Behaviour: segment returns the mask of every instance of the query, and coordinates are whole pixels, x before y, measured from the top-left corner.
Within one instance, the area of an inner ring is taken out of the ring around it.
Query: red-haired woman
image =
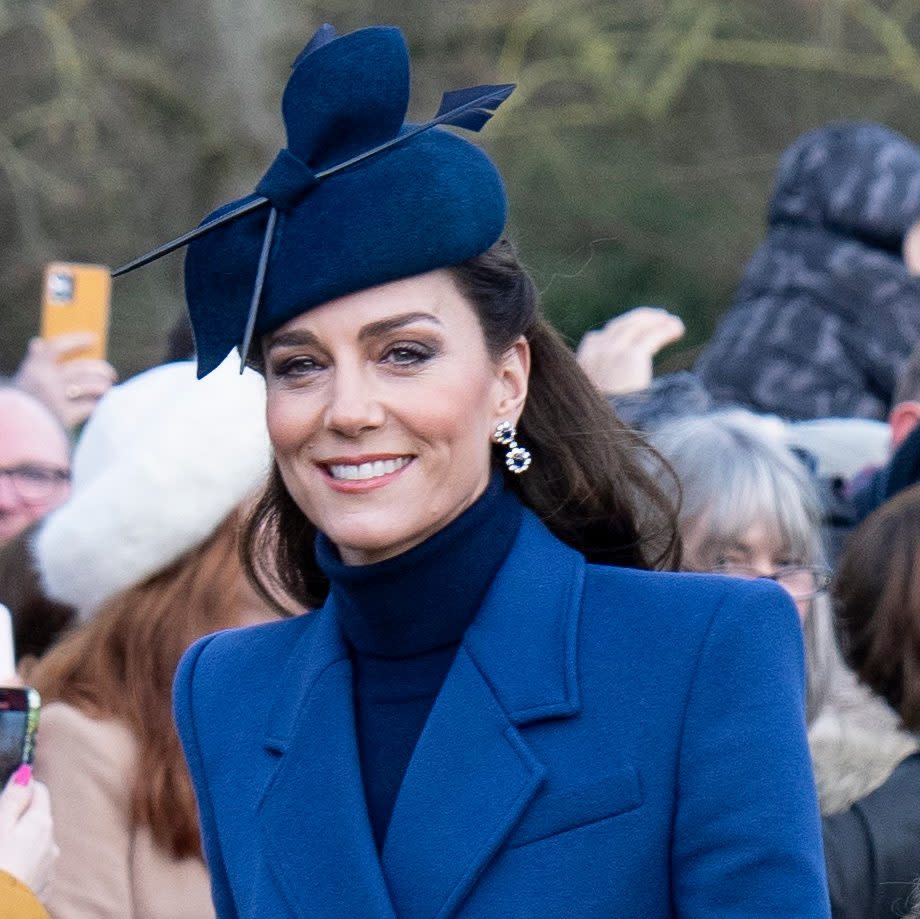
[[[38,562],[50,593],[76,606],[84,622],[45,656],[29,676],[45,700],[35,770],[50,788],[61,855],[48,896],[48,910],[59,919],[202,919],[212,914],[208,878],[201,854],[194,797],[171,716],[170,687],[180,656],[193,641],[207,633],[271,617],[265,605],[248,587],[238,555],[238,504],[257,484],[267,458],[258,379],[224,377],[215,385],[197,386],[191,365],[176,365],[151,372],[115,390],[101,404],[77,450],[75,499],[47,522],[36,543]],[[235,415],[229,434],[235,459],[215,470],[205,447],[213,442],[222,407]]]

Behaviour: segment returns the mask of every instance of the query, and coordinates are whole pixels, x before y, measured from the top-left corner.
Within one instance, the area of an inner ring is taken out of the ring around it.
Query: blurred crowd
[[[640,305],[586,335],[577,348],[578,361],[621,418],[648,438],[676,476],[661,478],[678,510],[685,570],[774,580],[788,592],[800,613],[807,663],[807,725],[822,814],[828,882],[835,919],[920,915],[914,891],[920,872],[920,557],[920,148],[880,125],[840,123],[813,131],[794,142],[779,164],[763,242],[746,267],[736,296],[692,370],[655,377],[655,355],[684,335],[679,311]],[[265,596],[249,585],[240,562],[243,521],[270,465],[262,379],[228,365],[197,382],[188,339],[179,328],[165,363],[122,383],[104,360],[68,359],[87,344],[79,335],[32,342],[13,378],[0,381],[0,601],[12,611],[20,678],[39,689],[44,701],[33,775],[17,773],[0,797],[0,899],[33,891],[45,906],[13,914],[70,919],[206,919],[212,912],[191,786],[172,719],[169,690],[180,656],[194,640],[212,631],[298,613],[285,595]]]

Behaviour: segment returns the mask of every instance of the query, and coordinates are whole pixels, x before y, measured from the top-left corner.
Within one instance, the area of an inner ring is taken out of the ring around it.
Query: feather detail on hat
[[[307,309],[357,290],[456,264],[484,252],[501,236],[506,216],[505,192],[497,170],[482,150],[441,128],[446,125],[479,132],[515,87],[510,84],[481,86],[445,93],[436,117],[420,126],[404,123],[409,99],[409,60],[405,40],[397,28],[366,28],[338,38],[329,25],[322,27],[296,59],[281,102],[288,142],[255,188],[255,193],[216,210],[197,228],[113,271],[115,277],[187,244],[186,291],[201,375],[207,374],[236,346],[245,362],[252,336],[267,333]]]
[[[206,380],[196,382],[194,364],[186,362],[157,367],[113,388],[102,400],[87,425],[75,450],[72,498],[45,519],[34,539],[34,554],[48,596],[76,607],[82,619],[88,618],[111,597],[157,573],[210,537],[220,523],[264,481],[271,459],[265,419],[264,381],[252,370],[239,377],[229,361]]]

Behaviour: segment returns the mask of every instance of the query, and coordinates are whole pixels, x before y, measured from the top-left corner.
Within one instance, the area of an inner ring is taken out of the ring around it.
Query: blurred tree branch
[[[155,5],[125,4],[118,0],[0,0],[0,187],[0,233],[5,241],[0,253],[0,367],[16,364],[26,337],[36,329],[41,267],[49,259],[115,263],[149,247],[153,242],[197,222],[229,174],[246,167],[254,146],[234,108],[229,78],[209,80],[219,55],[217,0],[189,4],[183,0],[161,0]],[[153,359],[144,343],[170,324],[180,305],[179,259],[155,274],[115,290],[114,360],[130,370]],[[245,41],[254,46],[258,33],[249,32]],[[132,297],[148,301],[135,307]]]
[[[920,4],[915,0],[897,0],[892,7],[890,14],[893,19],[903,25],[907,25],[920,11]]]
[[[796,41],[773,35],[749,36],[736,5],[700,0],[669,0],[657,14],[642,13],[634,2],[603,2],[575,0],[562,4],[538,0],[509,21],[496,65],[501,78],[518,80],[519,88],[496,121],[497,129],[517,133],[525,128],[515,123],[518,117],[534,122],[534,100],[543,99],[543,109],[564,111],[557,124],[563,128],[590,123],[592,110],[597,124],[609,124],[635,115],[655,122],[667,114],[697,71],[708,64],[730,64],[753,68],[799,70],[899,83],[920,93],[920,52],[907,30],[920,5],[916,0],[901,0],[888,11],[872,0],[822,0],[817,35]],[[846,26],[860,27],[873,40],[874,48],[845,46]],[[585,98],[561,97],[555,106],[551,100],[553,86],[578,84]]]
[[[86,42],[74,29],[74,19],[92,5],[92,0],[71,0],[64,2],[33,0],[24,14],[20,3],[4,0],[0,4],[0,38],[14,31],[31,30],[48,48],[54,87],[51,95],[18,108],[0,122],[0,169],[5,172],[30,245],[37,245],[43,236],[38,231],[40,202],[74,203],[78,196],[76,185],[47,165],[47,141],[67,136],[74,142],[70,148],[84,163],[98,157],[101,166],[110,156],[100,136],[110,116],[108,107],[112,102],[100,88],[133,85],[164,108],[179,111],[190,108],[190,100],[168,69],[146,54],[115,42],[96,43],[94,55],[87,54]],[[110,167],[106,171],[109,180],[118,172]]]
[[[691,327],[690,346],[700,341],[726,300],[760,234],[771,173],[781,150],[800,132],[837,118],[871,118],[920,136],[920,0],[525,0],[276,0],[159,0],[154,5],[108,0],[0,0],[0,234],[0,359],[10,367],[33,326],[41,264],[50,257],[111,262],[129,257],[195,223],[216,202],[249,189],[281,141],[278,101],[290,62],[315,27],[326,19],[343,31],[381,21],[401,25],[413,51],[413,104],[425,111],[445,88],[506,79],[520,86],[481,138],[497,158],[511,190],[511,230],[539,275],[567,278],[548,291],[547,310],[570,336],[637,301],[678,305]],[[179,257],[116,287],[115,360],[126,370],[155,359],[149,351],[182,302]]]

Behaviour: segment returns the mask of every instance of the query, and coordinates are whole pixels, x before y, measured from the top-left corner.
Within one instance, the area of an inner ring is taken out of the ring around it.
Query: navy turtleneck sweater
[[[398,791],[419,737],[465,631],[474,618],[519,529],[522,505],[496,472],[483,495],[454,521],[423,543],[398,556],[376,564],[361,566],[345,566],[331,540],[319,533],[316,540],[317,561],[330,580],[330,593],[352,656],[358,746],[369,818],[378,850],[382,848]]]

